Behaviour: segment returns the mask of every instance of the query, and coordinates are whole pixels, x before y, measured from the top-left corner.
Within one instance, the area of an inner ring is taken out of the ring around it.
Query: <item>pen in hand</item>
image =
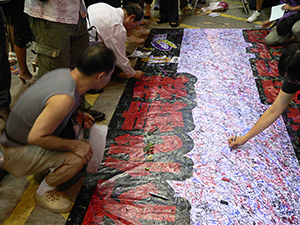
[[[233,141],[232,141],[233,143],[236,139],[236,134],[234,134]],[[233,147],[232,148],[231,146],[230,151],[232,151]]]

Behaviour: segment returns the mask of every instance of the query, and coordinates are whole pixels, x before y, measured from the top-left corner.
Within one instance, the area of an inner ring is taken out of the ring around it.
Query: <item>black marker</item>
[[[166,200],[169,200],[169,198],[161,195],[150,192],[149,193],[150,195],[156,197]]]
[[[228,202],[227,201],[221,200],[220,203],[223,204],[228,205]]]

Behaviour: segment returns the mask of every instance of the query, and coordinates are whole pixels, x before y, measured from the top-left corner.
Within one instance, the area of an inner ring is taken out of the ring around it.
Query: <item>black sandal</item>
[[[178,22],[171,22],[169,23],[171,27],[178,27],[179,26]]]

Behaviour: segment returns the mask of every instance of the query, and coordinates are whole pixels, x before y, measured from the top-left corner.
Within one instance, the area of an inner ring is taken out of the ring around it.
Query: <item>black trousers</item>
[[[10,88],[11,86],[11,78],[10,65],[8,59],[8,57],[6,51],[6,43],[5,39],[6,35],[4,27],[3,15],[1,5],[0,7],[0,110],[7,109],[8,109],[11,102]]]
[[[14,34],[14,44],[21,48],[22,48],[26,47],[27,43],[33,40],[33,35],[29,25],[28,16],[27,14],[23,12],[24,8],[24,1],[18,0],[12,0],[8,3],[2,4],[2,7],[5,15],[8,21],[8,24],[13,26]]]
[[[172,22],[179,22],[178,7],[178,0],[160,0],[160,20],[162,21],[166,21],[171,23]]]

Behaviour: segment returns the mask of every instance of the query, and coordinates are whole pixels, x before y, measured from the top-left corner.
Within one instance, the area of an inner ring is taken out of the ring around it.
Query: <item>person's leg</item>
[[[75,33],[76,29],[76,25],[72,25],[53,22],[37,18],[29,17],[30,26],[36,40],[36,44],[35,51],[37,54],[38,65],[39,65],[38,77],[40,77],[46,73],[54,69],[61,68],[70,68],[70,40],[71,36]]]
[[[87,29],[87,25],[86,18],[82,18],[80,17],[75,33],[71,36],[70,42],[70,54],[69,52],[70,58],[70,68],[72,69],[76,67],[77,61],[79,56],[81,52],[89,46],[89,38]]]
[[[151,15],[151,4],[146,3],[145,12],[144,19],[150,19]]]
[[[30,80],[32,78],[32,74],[29,71],[27,66],[26,55],[26,44],[32,40],[32,33],[29,25],[27,13],[26,15],[23,11],[24,9],[24,1],[14,0],[12,0],[6,8],[7,12],[7,14],[10,18],[11,24],[13,26],[14,30],[14,40],[13,38],[14,46],[14,52],[16,53],[18,64],[20,69],[19,76],[23,83],[26,84],[26,80]]]
[[[55,213],[64,213],[69,212],[72,208],[72,202],[66,198],[61,195],[56,189],[57,186],[66,182],[72,178],[83,168],[84,164],[82,159],[78,156],[73,153],[67,153],[64,161],[62,165],[53,171],[54,172],[50,171],[43,181],[41,183],[35,193],[35,198],[38,205],[47,209]]]
[[[151,5],[153,1],[154,0],[145,0],[146,5],[145,10],[144,20],[145,19],[150,19],[151,15]]]
[[[67,154],[63,163],[63,164],[54,171],[49,173],[46,177],[45,179],[48,185],[55,187],[66,182],[75,176],[83,167],[84,166],[83,161],[81,158],[73,153],[67,153]]]
[[[292,30],[292,32],[295,37],[296,37],[297,41],[300,41],[300,21],[298,21],[293,25]]]
[[[261,12],[262,8],[262,7],[264,0],[256,0],[256,10],[260,12]]]
[[[261,15],[261,11],[264,0],[256,0],[256,11],[254,11],[252,15],[247,19],[247,22],[250,23],[255,22]]]
[[[164,23],[168,22],[167,8],[169,3],[168,2],[167,0],[160,0],[160,17],[157,21],[157,23]]]
[[[285,42],[287,39],[291,37],[292,33],[293,32],[290,32],[284,36],[280,36],[277,32],[276,27],[276,25],[266,37],[265,40],[266,45],[271,45],[269,46],[281,44]]]
[[[31,80],[32,76],[32,75],[29,70],[27,66],[27,60],[26,53],[27,55],[26,47],[22,47],[22,48],[16,45],[14,45],[14,50],[16,54],[18,63],[20,70],[19,75],[18,75],[21,80],[24,83],[22,84],[26,84],[26,80],[27,81]]]
[[[188,6],[188,1],[186,0],[180,0],[180,8],[181,10],[185,9],[189,9]]]
[[[170,0],[172,1],[168,1],[167,12],[167,17],[169,22],[172,27],[177,27],[178,25],[179,20],[178,7],[178,0]]]
[[[2,152],[5,160],[2,165],[3,169],[4,169],[16,177],[26,176],[27,175],[44,173],[45,175],[49,171],[48,175],[46,177],[41,183],[35,193],[35,198],[38,205],[56,213],[65,213],[70,211],[72,207],[72,203],[68,199],[63,197],[56,189],[57,186],[67,181],[73,177],[80,171],[84,165],[83,160],[75,154],[70,152],[61,152],[48,150],[34,145],[19,145],[8,139],[4,132],[1,137]]]
[[[0,6],[0,69],[0,118],[7,120],[8,118],[9,112],[9,108],[11,101],[10,89],[11,85],[11,79],[10,66],[6,50],[6,43],[5,39],[6,37],[3,20],[2,19],[2,11]]]

